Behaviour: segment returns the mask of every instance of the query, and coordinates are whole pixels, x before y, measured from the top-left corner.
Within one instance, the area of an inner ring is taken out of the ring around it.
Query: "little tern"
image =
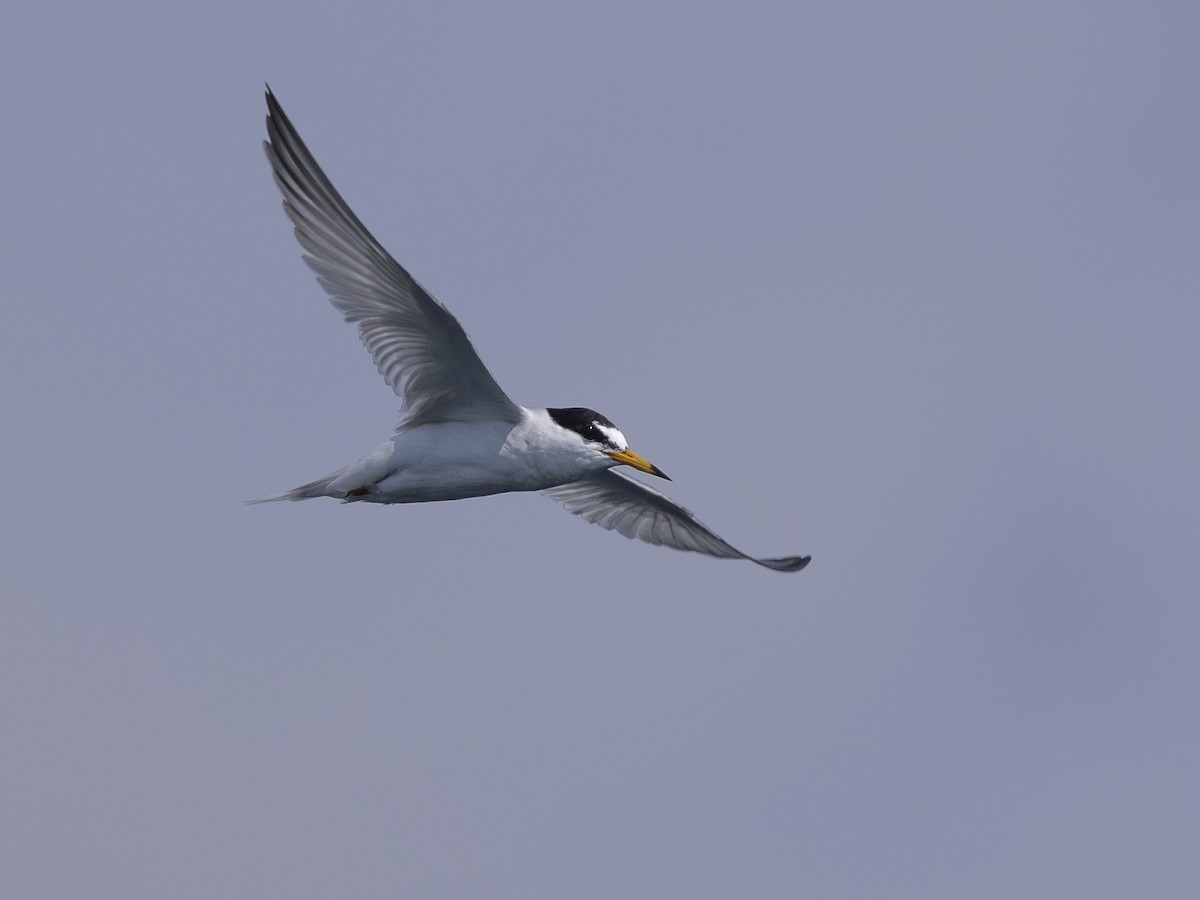
[[[268,87],[266,92],[268,137],[263,146],[306,261],[333,304],[358,329],[361,340],[402,404],[394,435],[366,457],[323,478],[249,503],[331,497],[347,502],[404,503],[450,500],[517,491],[540,491],[586,521],[648,543],[725,558],[747,559],[776,571],[800,571],[811,557],[754,558],[736,549],[667,496],[614,468],[622,465],[666,479],[663,471],[630,448],[624,435],[608,418],[588,408],[526,408],[511,401],[479,358],[459,322],[385,251],[332,186]]]

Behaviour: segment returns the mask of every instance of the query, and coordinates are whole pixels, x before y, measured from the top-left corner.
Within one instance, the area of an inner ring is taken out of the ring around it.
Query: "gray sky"
[[[6,323],[0,334],[5,490],[0,577],[0,880],[9,896],[35,898],[830,898],[1193,897],[1200,879],[1200,613],[1197,596],[1200,282],[1200,7],[1193,3],[443,4],[220,4],[21,4],[5,11],[0,40]],[[294,486],[357,458],[389,433],[397,402],[300,260],[262,153],[265,80],[366,225],[461,319],[499,381],[519,403],[594,406],[675,479],[670,493],[748,553],[812,553],[811,568],[795,577],[636,544],[582,523],[533,494],[391,509],[312,502],[245,508],[242,499]]]

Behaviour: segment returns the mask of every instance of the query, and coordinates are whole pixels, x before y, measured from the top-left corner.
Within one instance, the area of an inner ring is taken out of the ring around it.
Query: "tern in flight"
[[[615,467],[625,466],[666,479],[667,475],[628,446],[625,436],[608,418],[588,408],[526,408],[511,401],[477,355],[460,323],[384,250],[333,187],[268,88],[265,151],[304,256],[335,307],[353,324],[384,378],[401,400],[400,418],[392,437],[361,460],[308,484],[251,502],[332,497],[346,502],[403,503],[452,500],[514,491],[540,491],[586,521],[648,543],[725,558],[748,559],[776,571],[800,571],[811,557],[754,558],[736,549],[671,499]]]

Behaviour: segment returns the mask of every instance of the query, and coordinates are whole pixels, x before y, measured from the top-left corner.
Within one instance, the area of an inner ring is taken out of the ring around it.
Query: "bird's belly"
[[[564,474],[530,462],[530,456],[513,452],[507,440],[508,431],[474,426],[439,425],[400,432],[365,459],[338,478],[352,498],[370,502],[395,503],[443,501],[515,491],[538,491],[566,481]],[[357,481],[362,492],[356,492],[350,481]]]
[[[451,500],[515,491],[539,490],[550,485],[533,484],[515,472],[494,466],[481,466],[468,462],[443,461],[443,465],[435,466],[414,465],[392,472],[376,484],[371,494],[362,499],[385,503],[425,502]]]

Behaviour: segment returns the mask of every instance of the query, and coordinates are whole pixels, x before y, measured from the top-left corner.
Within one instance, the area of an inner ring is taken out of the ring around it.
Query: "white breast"
[[[437,501],[515,491],[537,491],[575,480],[605,465],[590,454],[582,441],[553,422],[543,410],[522,410],[523,417],[515,426],[504,422],[432,423],[396,432],[392,439],[343,472],[332,487],[349,492],[368,485],[375,488],[361,500],[390,503]]]

